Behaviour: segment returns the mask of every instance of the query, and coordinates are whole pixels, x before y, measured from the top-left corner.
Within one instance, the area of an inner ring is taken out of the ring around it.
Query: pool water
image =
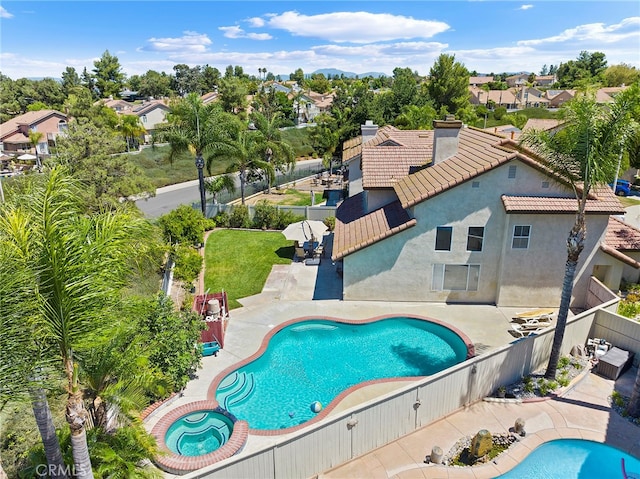
[[[589,479],[622,478],[621,458],[624,458],[627,475],[633,473],[637,478],[640,473],[640,460],[626,453],[608,445],[592,441],[576,439],[559,439],[542,444],[526,457],[524,461],[507,473],[495,479]]]
[[[184,416],[173,423],[169,428],[165,436],[165,443],[172,452],[185,456],[197,456],[213,452],[226,443],[233,430],[233,420],[225,415],[213,410],[195,412]]]
[[[310,406],[317,401],[325,407],[341,393],[352,386],[377,379],[425,376],[431,375],[465,360],[467,356],[467,345],[455,332],[439,324],[413,318],[397,317],[359,324],[345,323],[328,320],[311,320],[294,323],[275,333],[269,342],[267,349],[261,356],[225,377],[217,387],[216,398],[221,406],[238,418],[247,420],[251,429],[272,430],[294,427],[317,416]]]

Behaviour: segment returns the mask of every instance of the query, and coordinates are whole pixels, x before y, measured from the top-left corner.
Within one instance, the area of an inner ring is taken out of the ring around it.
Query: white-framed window
[[[467,251],[482,251],[483,247],[484,231],[484,227],[468,227],[467,247]]]
[[[448,226],[437,226],[436,237],[435,251],[451,251],[452,231],[452,227]]]
[[[432,287],[432,291],[477,291],[479,283],[480,265],[446,264],[433,264]]]
[[[514,231],[512,241],[512,249],[528,249],[531,230],[531,226],[527,225],[514,225]]]
[[[510,165],[508,171],[508,178],[510,179],[514,179],[516,178],[517,166],[515,165]]]

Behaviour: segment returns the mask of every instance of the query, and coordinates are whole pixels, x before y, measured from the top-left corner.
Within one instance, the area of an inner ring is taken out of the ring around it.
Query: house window
[[[479,282],[480,265],[463,265],[441,264],[433,264],[432,291],[477,291]]]
[[[480,182],[478,181],[473,181],[472,184],[472,188],[479,188],[480,184]]]
[[[530,232],[531,226],[514,225],[514,231],[512,243],[512,249],[527,249],[529,244]]]
[[[147,117],[146,115],[142,115],[142,117],[141,118],[143,123],[146,123],[147,121]]]
[[[436,234],[436,240],[435,251],[451,251],[452,227],[442,226],[438,226]]]
[[[482,251],[484,231],[484,227],[469,227],[468,230],[467,247],[467,251]]]
[[[510,165],[508,171],[508,177],[509,179],[513,179],[516,178],[516,174],[517,168],[515,165]]]

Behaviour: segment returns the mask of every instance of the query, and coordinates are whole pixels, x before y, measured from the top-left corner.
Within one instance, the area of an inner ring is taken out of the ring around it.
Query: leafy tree
[[[30,279],[33,299],[23,304],[24,318],[30,320],[33,342],[40,345],[44,357],[64,375],[67,395],[66,406],[66,418],[70,429],[73,458],[78,478],[93,478],[91,463],[88,453],[85,424],[87,415],[78,378],[78,358],[93,346],[104,340],[106,312],[118,303],[118,295],[132,269],[131,258],[145,254],[143,240],[148,224],[138,216],[124,210],[89,216],[80,200],[79,185],[59,168],[53,168],[45,181],[33,183],[28,196],[21,196],[4,209],[1,236],[4,247],[23,253],[13,261],[13,270],[25,272]]]
[[[441,54],[430,70],[429,79],[427,90],[432,101],[435,109],[439,111],[445,110],[449,113],[457,114],[458,109],[465,108],[469,103],[469,95],[468,91],[469,77],[468,71],[463,64],[455,61],[455,55]]]
[[[203,243],[204,229],[203,217],[200,212],[187,205],[180,205],[178,208],[160,217],[158,223],[163,232],[163,236],[168,243],[173,244],[198,245]]]
[[[60,83],[52,78],[46,78],[34,82],[34,87],[36,91],[36,96],[33,98],[47,106],[44,108],[60,109],[66,97],[66,93]]]
[[[226,112],[242,115],[244,114],[247,107],[247,100],[248,90],[245,82],[236,77],[221,79],[219,87],[219,100],[222,107]]]
[[[107,49],[99,60],[94,61],[94,67],[93,71],[95,80],[95,84],[100,98],[106,98],[110,96],[117,97],[124,86],[125,74],[122,72],[118,57],[111,55]]]
[[[181,97],[194,93],[200,96],[203,92],[202,83],[202,77],[200,67],[198,66],[192,68],[185,64],[178,64],[173,67],[174,72],[174,79],[172,85],[172,89]]]
[[[175,262],[174,273],[174,279],[182,282],[187,285],[193,284],[202,269],[203,259],[198,250],[197,250],[190,246],[176,245],[173,249],[173,258]]]
[[[305,78],[303,70],[301,68],[297,68],[294,73],[289,74],[289,79],[293,81],[296,81],[298,85],[302,85],[302,82],[303,84]]]
[[[217,68],[206,65],[202,68],[202,74],[203,88],[204,92],[212,92],[217,90],[218,88],[221,77],[221,73]]]
[[[578,201],[578,207],[574,224],[567,240],[567,258],[560,305],[551,353],[545,374],[546,379],[555,379],[559,359],[570,305],[576,268],[585,243],[586,229],[585,214],[587,198],[593,187],[606,184],[614,177],[620,151],[633,128],[630,113],[639,97],[631,88],[615,97],[615,103],[605,108],[597,104],[594,96],[582,93],[566,105],[564,111],[566,118],[563,129],[556,133],[535,130],[523,133],[521,142],[532,147],[549,168],[560,174],[569,181]]]
[[[88,71],[86,67],[85,67],[80,77],[81,85],[87,88],[91,94],[94,99],[97,99],[99,93],[96,86],[96,80],[94,76]]]
[[[40,142],[44,136],[44,132],[34,131],[29,131],[29,139],[30,143],[34,149],[35,154],[36,158],[36,165],[39,171],[41,169],[41,164],[37,146]]]
[[[139,96],[144,97],[163,98],[161,97],[169,96],[171,92],[171,77],[163,72],[160,73],[153,70],[149,70],[144,75],[140,76],[139,85],[135,90],[137,90]]]
[[[640,71],[633,66],[622,63],[622,64],[610,66],[604,71],[602,75],[604,86],[611,87],[618,87],[624,85],[630,85],[639,80],[640,80]]]
[[[557,71],[558,84],[562,87],[574,87],[578,84],[587,85],[599,82],[607,64],[604,53],[600,52],[590,53],[586,51],[582,51],[576,60],[571,60],[566,63],[560,64]]]
[[[93,105],[93,98],[91,93],[85,86],[76,86],[71,88],[70,88],[68,96],[63,107],[64,111],[69,115],[75,118],[90,118],[90,111]]]
[[[523,129],[528,119],[526,115],[522,113],[514,113],[510,114],[503,115],[503,120],[516,127],[520,129]]]
[[[149,346],[149,361],[171,380],[175,391],[183,388],[196,370],[200,362],[201,352],[197,344],[200,337],[200,332],[204,327],[204,322],[193,311],[183,312],[176,311],[170,298],[161,294],[146,303],[147,313],[143,315],[141,323],[152,340]]]
[[[421,107],[414,105],[406,105],[402,108],[402,112],[396,119],[395,124],[399,129],[420,130],[428,130],[432,128],[433,120],[436,119],[436,111],[429,104]]]
[[[395,68],[393,71],[394,76],[391,90],[393,95],[393,103],[395,107],[394,111],[391,113],[391,117],[397,116],[402,110],[406,106],[415,104],[418,88],[417,80],[410,68]]]
[[[305,82],[307,88],[312,91],[323,94],[331,91],[331,83],[321,72],[320,74],[312,74],[310,79]]]

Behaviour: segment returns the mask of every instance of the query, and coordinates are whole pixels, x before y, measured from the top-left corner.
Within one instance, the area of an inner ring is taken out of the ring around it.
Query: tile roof
[[[365,215],[364,204],[364,193],[360,193],[345,200],[338,208],[336,212],[336,224],[333,248],[332,260],[338,260],[351,253],[415,225],[417,221],[409,217],[407,212],[397,200]]]
[[[519,155],[511,149],[505,147],[506,144],[514,144],[500,136],[477,129],[467,127],[460,130],[457,154],[450,158],[435,165],[418,171],[398,181],[394,185],[395,191],[403,207],[407,208],[436,195],[448,189],[511,160]],[[527,161],[539,168],[543,166],[533,160],[523,157]]]
[[[578,207],[578,203],[575,197],[560,198],[556,197],[526,196],[522,196],[502,195],[502,200],[506,213],[544,214],[548,213],[557,214],[576,214]],[[589,214],[605,214],[609,215],[621,214],[625,212],[617,198],[609,188],[600,188],[593,191],[596,197],[592,199],[587,199],[585,212]]]
[[[618,251],[640,251],[640,229],[633,226],[616,217],[612,216],[609,220],[604,243],[608,246]]]
[[[433,130],[400,130],[391,126],[385,126],[380,129],[375,137],[366,142],[361,149],[363,186],[365,189],[378,188],[391,188],[400,179],[406,177],[415,168],[427,165],[432,161],[433,149]]]
[[[19,125],[26,124],[30,126],[44,120],[50,116],[58,114],[66,120],[66,115],[63,113],[56,110],[48,109],[44,110],[40,110],[27,112],[11,119],[1,124],[0,125],[0,137],[4,138],[7,135],[18,131]]]

